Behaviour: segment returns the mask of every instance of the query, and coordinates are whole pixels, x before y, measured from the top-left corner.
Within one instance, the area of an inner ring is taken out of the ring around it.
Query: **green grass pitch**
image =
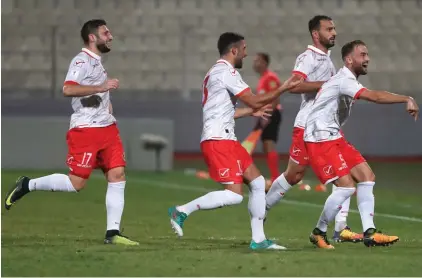
[[[126,200],[122,226],[125,234],[140,242],[140,247],[127,247],[103,245],[106,219],[105,208],[106,183],[98,171],[94,173],[86,189],[77,194],[41,192],[30,193],[9,211],[2,210],[2,276],[422,276],[422,163],[409,164],[401,163],[392,164],[380,163],[371,164],[377,176],[377,184],[375,188],[376,204],[376,225],[384,232],[400,236],[400,241],[391,247],[368,248],[361,244],[345,243],[336,245],[336,250],[317,250],[309,243],[308,236],[315,225],[328,192],[302,191],[294,187],[286,196],[285,201],[272,210],[265,226],[266,236],[287,247],[289,251],[262,252],[256,253],[249,251],[250,233],[249,216],[247,210],[247,199],[239,206],[210,211],[200,211],[191,215],[185,223],[185,237],[178,240],[171,230],[166,210],[169,206],[186,202],[208,191],[221,188],[218,184],[184,175],[182,169],[187,166],[205,167],[202,162],[177,163],[175,171],[163,174],[134,172],[127,173]],[[51,171],[2,171],[2,197],[19,174],[25,174],[34,177],[51,173]],[[349,214],[349,224],[354,230],[361,231],[360,216],[355,211]],[[306,179],[312,186],[317,184],[310,170]],[[352,209],[356,210],[356,198],[352,197]],[[265,171],[266,165],[258,164]],[[329,233],[331,238],[332,230],[330,226]]]

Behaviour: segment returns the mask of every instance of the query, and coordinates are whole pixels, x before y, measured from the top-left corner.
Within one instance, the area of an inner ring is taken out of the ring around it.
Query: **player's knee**
[[[355,183],[351,175],[349,174],[344,176],[343,176],[338,179],[335,182],[334,180],[334,184],[338,187],[353,188],[355,184]]]
[[[243,197],[242,195],[232,191],[228,189],[224,190],[224,191],[226,195],[226,199],[224,205],[228,206],[229,205],[234,205],[239,204],[243,201]]]
[[[225,184],[224,187],[226,191],[229,191],[237,194],[241,196],[243,195],[243,184],[239,183],[240,184]]]
[[[293,171],[288,169],[284,174],[285,177],[287,181],[290,185],[294,185],[298,183],[303,179],[304,175],[304,171]]]
[[[364,177],[364,181],[368,181],[375,182],[375,176],[374,172],[370,171],[367,173],[365,173]]]
[[[375,182],[375,176],[374,172],[370,169],[369,170],[361,171],[355,178],[357,182]]]
[[[249,183],[250,190],[253,191],[264,191],[266,186],[266,182],[264,177],[261,174],[260,176],[256,178]]]
[[[118,182],[125,181],[125,172],[123,167],[118,167],[120,168],[111,169],[111,170],[107,172],[107,178],[108,182]]]
[[[77,192],[78,192],[84,188],[86,184],[86,179],[73,175],[69,175],[69,178],[72,184],[72,185]]]

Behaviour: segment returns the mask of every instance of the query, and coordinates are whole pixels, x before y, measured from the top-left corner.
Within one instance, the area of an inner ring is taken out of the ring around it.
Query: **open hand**
[[[271,104],[268,104],[259,109],[254,111],[252,114],[255,118],[256,117],[260,118],[264,120],[268,120],[269,117],[271,117],[271,114],[273,110],[273,108]]]

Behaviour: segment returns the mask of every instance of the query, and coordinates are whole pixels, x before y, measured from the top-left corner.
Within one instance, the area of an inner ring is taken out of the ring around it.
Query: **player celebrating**
[[[362,99],[381,104],[406,103],[408,112],[417,119],[419,109],[413,98],[406,96],[393,94],[385,91],[375,91],[364,88],[356,79],[361,75],[366,75],[369,62],[368,50],[364,42],[357,40],[344,44],[341,51],[344,67],[339,72],[323,85],[312,106],[309,110],[309,114],[306,121],[304,139],[310,159],[310,163],[315,173],[323,184],[334,182],[338,188],[327,199],[322,213],[316,227],[312,232],[310,238],[311,242],[320,248],[330,249],[334,248],[326,239],[327,226],[335,217],[346,199],[350,198],[355,191],[354,183],[357,182],[357,203],[361,217],[364,234],[364,245],[369,246],[389,245],[399,240],[398,236],[388,236],[376,230],[373,220],[374,212],[374,199],[373,188],[375,184],[375,176],[368,164],[359,152],[345,140],[340,130],[350,115],[352,106],[356,99]]]
[[[85,46],[79,54],[75,56],[71,62],[64,84],[63,91],[64,96],[72,98],[72,107],[74,111],[71,117],[70,128],[67,134],[68,153],[67,162],[70,172],[68,176],[63,174],[54,174],[38,178],[31,179],[25,176],[19,178],[15,185],[7,195],[5,201],[5,209],[10,209],[13,204],[27,194],[33,191],[48,191],[77,192],[84,188],[93,168],[102,168],[108,183],[108,187],[106,195],[107,221],[107,229],[104,243],[111,244],[138,245],[138,243],[127,238],[120,233],[120,223],[124,207],[125,173],[125,166],[124,151],[115,119],[112,113],[109,91],[117,89],[119,85],[118,79],[108,79],[107,74],[101,62],[101,54],[109,52],[111,48],[112,35],[103,19],[94,19],[85,23],[81,30],[81,36]]]
[[[272,114],[269,120],[265,121],[258,119],[254,130],[259,129],[263,129],[261,136],[261,138],[263,145],[263,150],[267,157],[267,164],[270,171],[271,179],[271,183],[280,175],[278,163],[279,161],[278,154],[276,150],[276,142],[277,144],[279,130],[282,119],[280,100],[276,99],[272,104]],[[280,81],[276,73],[268,69],[270,62],[270,56],[266,53],[257,53],[254,59],[253,67],[254,71],[260,75],[260,77],[256,91],[257,94],[263,94],[274,90],[280,86]]]
[[[335,44],[336,32],[334,23],[330,17],[323,15],[317,15],[310,20],[308,24],[309,30],[313,41],[313,45],[308,46],[308,49],[297,57],[293,73],[296,78],[306,80],[289,92],[294,93],[300,93],[302,98],[302,103],[294,124],[292,143],[290,149],[290,157],[286,171],[274,181],[267,195],[267,211],[280,201],[288,190],[303,179],[309,161],[303,138],[305,122],[317,92],[325,81],[335,74],[335,68],[330,57],[330,50]],[[334,238],[337,241],[346,241],[357,242],[363,240],[363,235],[352,232],[346,223],[348,213],[351,199],[347,199],[342,206],[341,212],[336,216],[336,220]],[[333,191],[337,189],[333,184]]]
[[[243,181],[249,184],[249,202],[248,207],[251,218],[252,238],[250,248],[254,250],[259,249],[286,249],[267,239],[264,233],[263,222],[265,214],[265,180],[253,162],[251,157],[237,140],[234,131],[235,123],[234,119],[255,114],[264,106],[273,102],[284,92],[297,85],[300,81],[293,82],[289,79],[272,92],[259,95],[254,95],[247,84],[243,81],[240,74],[236,69],[240,69],[246,56],[246,44],[243,36],[235,33],[223,33],[218,39],[218,48],[220,55],[220,59],[207,73],[203,82],[203,129],[201,141],[201,150],[208,166],[211,178],[225,186],[225,190],[211,192],[190,202],[183,205],[169,208],[168,212],[172,227],[179,236],[183,236],[183,225],[187,217],[194,211],[214,209],[242,203],[242,187]],[[235,109],[238,98],[249,107]]]

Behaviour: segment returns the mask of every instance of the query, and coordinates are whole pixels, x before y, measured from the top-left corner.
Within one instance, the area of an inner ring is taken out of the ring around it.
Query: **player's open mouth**
[[[367,69],[368,65],[369,64],[362,64],[362,67],[366,69]]]
[[[112,44],[110,40],[109,42],[106,42],[106,46],[109,48],[111,48]]]

